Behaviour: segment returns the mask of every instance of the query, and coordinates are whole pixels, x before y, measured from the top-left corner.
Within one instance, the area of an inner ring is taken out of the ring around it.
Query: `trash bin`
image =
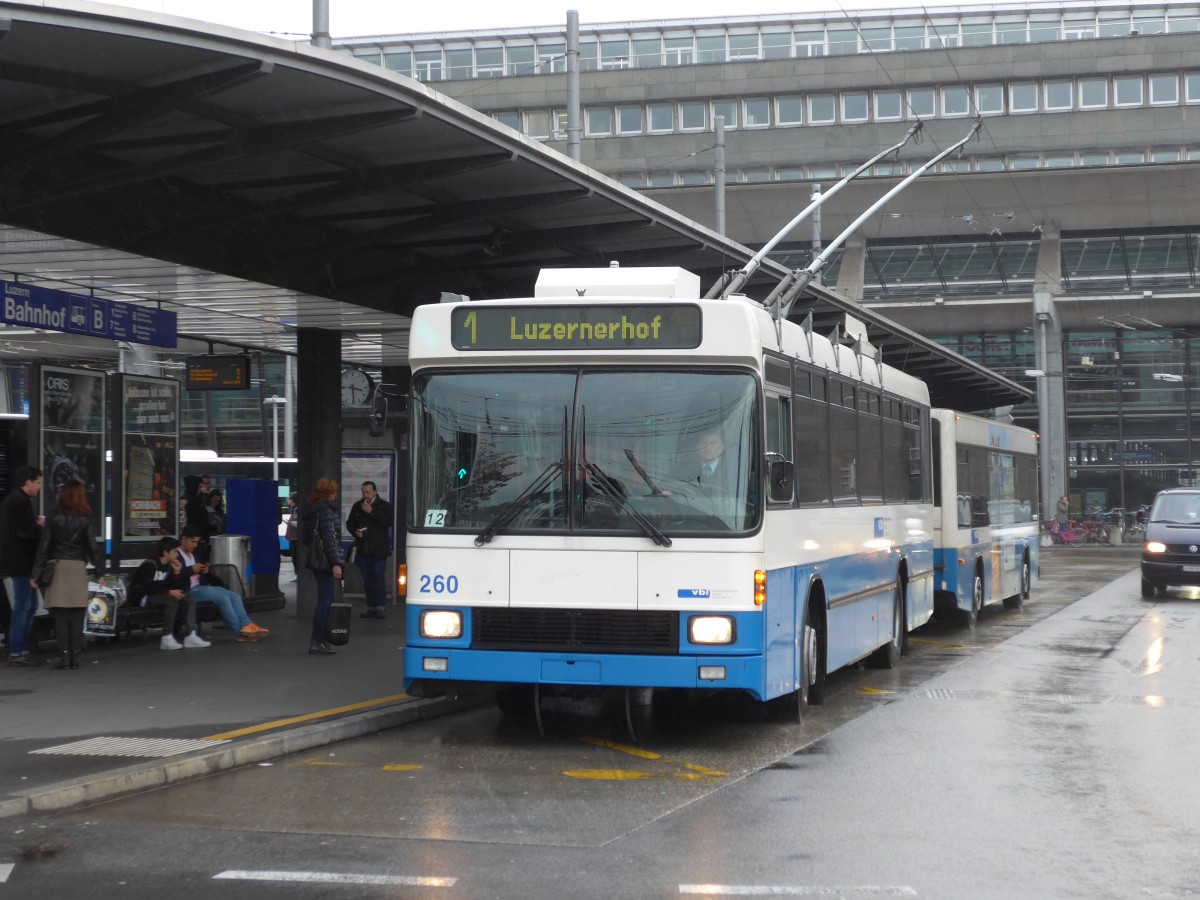
[[[250,539],[248,535],[224,534],[211,536],[210,541],[210,563],[214,566],[231,567],[236,573],[242,589],[238,589],[240,585],[230,584],[231,588],[244,596],[248,576],[247,569],[250,558]]]

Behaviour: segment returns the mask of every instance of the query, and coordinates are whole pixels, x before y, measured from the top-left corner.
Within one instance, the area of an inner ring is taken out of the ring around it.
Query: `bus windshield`
[[[495,371],[420,374],[413,382],[412,488],[409,527],[471,531],[489,536],[505,532],[588,532],[637,534],[659,542],[667,535],[744,532],[757,526],[762,505],[757,392],[753,376],[743,371]]]

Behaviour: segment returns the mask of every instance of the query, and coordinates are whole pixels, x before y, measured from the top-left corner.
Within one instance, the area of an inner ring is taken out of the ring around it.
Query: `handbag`
[[[325,635],[326,640],[330,645],[341,646],[347,644],[349,640],[352,611],[351,604],[346,602],[335,602],[330,604]]]
[[[315,572],[332,572],[332,568],[319,537],[319,524],[314,528],[306,545],[307,549],[306,562],[308,568]]]
[[[38,579],[39,588],[44,590],[51,585],[54,576],[56,560],[49,560],[44,565],[41,573]]]

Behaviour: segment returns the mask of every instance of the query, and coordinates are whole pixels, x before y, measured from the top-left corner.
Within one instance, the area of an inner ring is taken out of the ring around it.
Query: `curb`
[[[101,773],[30,789],[0,802],[0,819],[37,812],[63,811],[128,794],[171,785],[317,747],[370,734],[472,708],[490,702],[491,694],[460,697],[404,700],[387,707],[349,715],[332,721],[315,724],[197,751],[176,758],[136,764]]]

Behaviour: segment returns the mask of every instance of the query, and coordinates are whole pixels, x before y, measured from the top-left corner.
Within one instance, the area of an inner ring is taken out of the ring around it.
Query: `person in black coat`
[[[393,522],[393,512],[389,503],[378,495],[375,483],[371,481],[364,481],[361,486],[362,498],[353,505],[346,523],[347,530],[354,536],[355,561],[362,573],[367,609],[362,618],[385,618],[388,591],[386,583],[387,561],[391,551],[390,532]]]
[[[179,542],[175,538],[167,536],[159,539],[154,548],[155,557],[143,561],[130,578],[129,589],[129,603],[140,606],[161,605],[163,614],[161,649],[172,650],[209,647],[210,643],[196,634],[195,599],[189,592],[190,576],[184,572],[178,554]],[[173,634],[178,624],[184,633],[183,641],[178,640]]]
[[[39,664],[32,659],[29,653],[29,638],[36,606],[36,592],[29,582],[42,530],[34,505],[34,498],[40,493],[42,485],[42,472],[34,466],[23,466],[14,473],[13,483],[17,486],[0,504],[0,575],[6,579],[5,586],[12,607],[8,633],[9,666],[31,666]]]
[[[330,609],[334,595],[334,582],[342,579],[344,559],[340,534],[340,512],[335,504],[340,490],[333,479],[321,478],[316,483],[315,488],[301,514],[300,537],[307,551],[310,545],[318,543],[330,567],[326,570],[311,569],[316,580],[317,600],[314,613],[309,653],[327,655],[336,653],[325,638]]]

